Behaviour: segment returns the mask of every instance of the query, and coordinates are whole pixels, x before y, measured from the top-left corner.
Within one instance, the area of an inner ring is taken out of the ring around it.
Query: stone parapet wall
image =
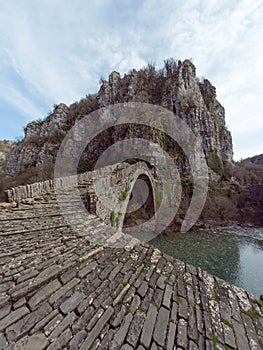
[[[38,197],[52,192],[56,190],[73,187],[77,180],[78,184],[81,184],[96,178],[103,177],[113,173],[113,172],[120,168],[125,169],[124,165],[120,163],[112,165],[103,168],[97,169],[93,171],[83,173],[78,175],[76,180],[76,175],[42,181],[31,184],[17,186],[5,191],[5,198],[6,202],[19,202],[25,199]],[[124,176],[123,172],[120,176]]]
[[[149,169],[148,165],[141,161],[134,164],[124,163],[118,163],[92,171],[66,177],[56,178],[52,180],[48,180],[27,185],[18,186],[5,191],[6,202],[11,203],[20,203],[26,200],[40,197],[57,191],[62,193],[68,189],[77,188],[79,186],[84,187],[83,197],[83,201],[88,211],[101,219],[107,224],[120,229],[122,228],[128,202],[135,183],[139,176],[146,175],[151,185],[153,193],[154,207],[156,203],[155,193],[156,185],[158,188],[158,181],[154,170]],[[124,195],[126,198],[121,199]]]
[[[54,189],[54,180],[45,180],[47,181],[39,182],[27,185],[21,185],[17,187],[15,187],[5,191],[5,198],[6,202],[19,202],[24,199],[37,197],[42,195],[48,193],[52,192]]]

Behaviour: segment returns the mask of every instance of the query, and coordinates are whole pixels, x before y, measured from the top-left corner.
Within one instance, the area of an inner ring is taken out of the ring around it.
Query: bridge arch
[[[108,174],[104,176],[101,169],[99,179],[95,184],[88,188],[85,199],[85,206],[89,212],[98,216],[106,223],[119,230],[123,230],[123,225],[126,226],[126,233],[129,227],[128,220],[134,210],[133,205],[136,213],[137,209],[143,213],[147,213],[145,219],[153,217],[157,210],[156,189],[158,186],[158,180],[156,174],[155,169],[149,167],[147,163],[140,161],[133,164],[125,163],[121,163],[110,166],[102,171]]]
[[[153,217],[156,211],[155,190],[152,178],[147,173],[143,172],[131,183],[131,187],[127,202],[126,209],[123,213],[123,230],[125,233],[125,228],[134,226],[138,224],[146,221]]]

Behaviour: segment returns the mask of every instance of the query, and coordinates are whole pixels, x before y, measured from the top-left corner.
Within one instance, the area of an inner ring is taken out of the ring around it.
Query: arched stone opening
[[[139,225],[147,221],[154,216],[155,212],[154,192],[152,184],[150,178],[145,174],[140,174],[136,180],[130,194],[129,200],[124,218],[123,225],[124,233],[125,231],[125,227],[131,227]]]

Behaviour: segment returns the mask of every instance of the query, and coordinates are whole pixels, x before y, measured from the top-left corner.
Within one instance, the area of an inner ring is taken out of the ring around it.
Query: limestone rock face
[[[103,80],[98,94],[88,96],[80,101],[75,103],[68,107],[64,104],[59,104],[45,120],[28,124],[25,130],[25,138],[8,154],[6,162],[6,171],[8,175],[14,176],[32,166],[40,166],[48,162],[54,162],[58,148],[64,136],[77,119],[97,109],[113,104],[132,101],[157,104],[172,111],[188,123],[195,133],[200,136],[204,152],[207,159],[212,155],[216,154],[222,163],[231,163],[233,154],[231,134],[225,127],[225,110],[217,100],[215,87],[205,78],[201,83],[196,76],[196,68],[190,60],[176,62],[171,59],[166,61],[163,69],[158,71],[151,65],[138,71],[134,69],[122,77],[115,71],[110,74],[107,81]],[[120,138],[119,132],[129,136],[131,131],[118,127],[108,135],[104,135],[88,148],[86,155],[86,162],[93,162],[96,157],[111,144]],[[153,132],[143,128],[141,132],[136,130],[136,136],[148,134],[150,140]]]
[[[45,164],[49,161],[53,163],[60,142],[66,134],[66,130],[68,129],[67,123],[68,107],[64,104],[60,104],[55,107],[53,113],[47,117],[44,121],[34,121],[28,124],[25,128],[25,136],[23,140],[16,145],[6,157],[6,175],[14,176],[32,166],[38,166]]]
[[[104,81],[99,91],[98,96],[99,106],[104,107],[110,104],[122,102],[134,101],[152,103],[158,104],[173,111],[186,121],[195,133],[201,137],[205,155],[208,159],[210,152],[217,150],[218,155],[223,162],[232,162],[233,153],[231,133],[226,129],[225,122],[225,111],[223,107],[216,99],[216,88],[206,79],[200,83],[196,77],[196,68],[189,59],[182,62],[167,62],[166,70],[158,75],[151,67],[145,72],[133,70],[122,78],[114,71],[109,77],[109,81]]]

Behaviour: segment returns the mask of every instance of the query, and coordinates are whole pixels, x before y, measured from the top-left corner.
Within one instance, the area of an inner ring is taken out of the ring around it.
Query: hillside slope
[[[31,123],[26,126],[24,139],[11,151],[7,158],[6,169],[7,175],[16,176],[35,167],[51,173],[59,146],[66,133],[78,119],[100,108],[113,104],[132,101],[157,104],[172,111],[185,120],[195,133],[200,137],[207,161],[211,155],[216,155],[223,164],[231,162],[233,153],[231,133],[225,127],[225,111],[216,98],[216,88],[207,80],[200,82],[196,76],[196,67],[188,60],[183,61],[166,60],[163,69],[157,70],[150,64],[145,68],[138,71],[133,70],[121,77],[118,72],[113,72],[109,75],[109,79],[101,82],[101,86],[97,94],[87,96],[80,101],[74,103],[68,107],[63,103],[56,105],[51,115],[41,121]],[[139,137],[146,137],[155,141],[155,133],[151,130],[142,129],[133,134],[131,129],[117,127],[108,133],[102,135],[89,145],[84,156],[85,170],[90,170],[100,154],[112,144],[127,135]]]
[[[259,164],[263,165],[263,154],[259,155],[257,155],[246,159],[246,160],[252,162],[250,163]]]

